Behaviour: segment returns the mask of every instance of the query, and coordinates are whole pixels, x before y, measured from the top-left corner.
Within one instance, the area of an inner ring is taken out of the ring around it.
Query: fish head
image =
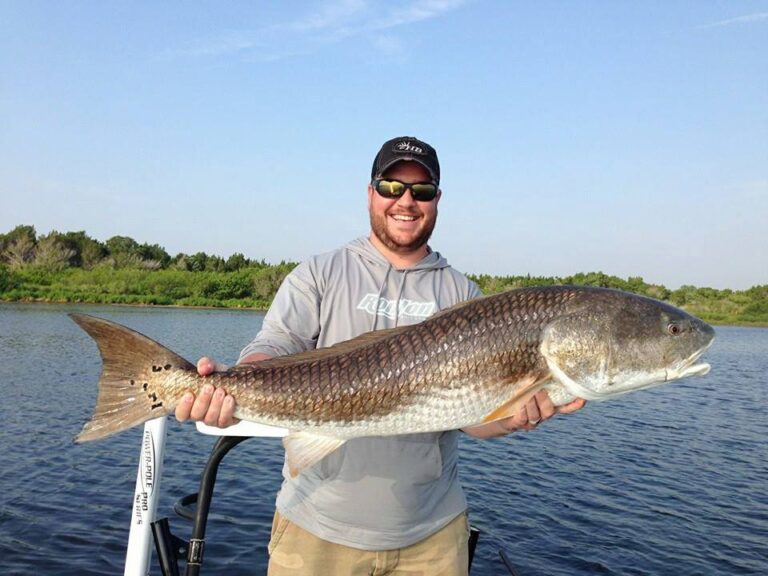
[[[707,374],[711,366],[697,361],[714,340],[714,329],[703,321],[669,304],[649,298],[614,290],[596,289],[581,293],[572,310],[551,322],[545,330],[541,350],[554,377],[574,396],[592,400],[600,400],[685,377]]]

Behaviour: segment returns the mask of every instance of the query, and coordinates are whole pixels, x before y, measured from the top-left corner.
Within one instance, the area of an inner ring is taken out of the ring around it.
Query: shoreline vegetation
[[[84,231],[61,233],[54,231],[39,237],[33,226],[21,225],[6,233],[0,233],[0,302],[77,303],[267,309],[283,279],[298,264],[285,261],[275,264],[250,259],[239,253],[224,258],[203,253],[170,255],[159,245],[140,244],[127,236],[115,236],[103,242],[91,238]],[[671,290],[661,285],[645,283],[641,277],[618,278],[598,271],[563,277],[469,275],[487,295],[515,288],[563,284],[598,286],[628,291],[665,301],[682,308],[710,323],[723,325],[768,326],[768,283],[742,291],[689,286]]]

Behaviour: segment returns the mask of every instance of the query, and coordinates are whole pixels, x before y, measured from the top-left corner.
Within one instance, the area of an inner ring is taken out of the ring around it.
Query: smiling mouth
[[[411,222],[417,220],[417,217],[412,215],[411,215],[394,214],[390,216],[397,221],[407,222]]]

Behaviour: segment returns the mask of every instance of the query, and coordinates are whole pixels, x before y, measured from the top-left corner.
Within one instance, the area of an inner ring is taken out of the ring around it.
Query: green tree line
[[[239,252],[226,259],[201,252],[193,254],[180,253],[172,256],[158,244],[141,244],[128,236],[114,236],[103,242],[90,237],[83,231],[62,233],[55,231],[38,237],[33,226],[21,225],[0,236],[0,301],[67,302],[264,308],[268,307],[280,283],[296,264],[291,262],[268,264],[263,260],[251,260]]]
[[[297,265],[292,262],[269,264],[263,260],[254,260],[237,253],[225,258],[204,253],[170,255],[158,244],[141,244],[128,236],[114,236],[103,242],[90,237],[83,231],[61,233],[56,231],[38,236],[33,226],[21,225],[0,236],[0,301],[65,302],[267,308],[283,279]],[[671,290],[661,285],[647,283],[640,277],[619,278],[597,271],[561,277],[471,275],[486,295],[520,287],[565,284],[597,286],[623,290],[670,302],[712,323],[768,325],[768,284],[740,291],[689,286]]]

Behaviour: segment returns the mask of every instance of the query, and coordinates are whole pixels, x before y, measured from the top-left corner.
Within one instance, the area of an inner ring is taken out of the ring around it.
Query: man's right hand
[[[197,398],[192,392],[187,392],[176,407],[175,414],[178,421],[183,422],[189,420],[197,422],[201,421],[208,425],[223,428],[236,424],[239,420],[234,415],[236,404],[234,397],[228,394],[224,388],[217,388],[210,384],[206,384]],[[212,358],[202,357],[197,363],[198,373],[202,376],[207,376],[215,372],[227,371],[227,366],[216,363]],[[272,358],[268,354],[256,352],[241,359],[240,363],[252,363]]]
[[[234,416],[235,406],[235,399],[222,388],[217,388],[210,384],[205,384],[201,392],[197,397],[191,392],[187,392],[176,407],[175,414],[178,421],[183,422],[188,420],[201,421],[208,425],[223,428],[233,425],[238,421]],[[204,357],[198,361],[197,366],[198,373],[202,376],[207,376],[216,371],[225,371],[226,367],[218,364],[210,358]]]

